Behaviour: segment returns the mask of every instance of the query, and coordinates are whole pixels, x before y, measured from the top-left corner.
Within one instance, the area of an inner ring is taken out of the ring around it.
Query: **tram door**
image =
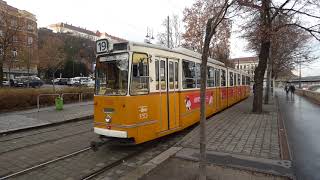
[[[159,58],[159,60],[156,60],[156,66],[158,65],[157,61],[159,61],[159,73],[157,73],[157,76],[159,76],[159,85],[157,89],[159,90],[160,110],[159,108],[160,116],[160,131],[164,131],[169,130],[178,126],[179,126],[178,117],[179,106],[178,91],[177,93],[178,87],[178,61],[173,60],[165,58]]]

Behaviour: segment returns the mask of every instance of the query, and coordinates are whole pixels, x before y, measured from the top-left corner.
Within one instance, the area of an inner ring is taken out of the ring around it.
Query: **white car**
[[[3,80],[2,85],[5,86],[10,86],[10,82],[6,80]]]
[[[73,78],[69,78],[68,82],[67,80],[67,85],[71,86],[80,85],[80,78],[82,77],[75,77]]]
[[[81,85],[89,87],[94,87],[95,81],[93,79],[89,78],[87,79],[81,79],[80,82]]]

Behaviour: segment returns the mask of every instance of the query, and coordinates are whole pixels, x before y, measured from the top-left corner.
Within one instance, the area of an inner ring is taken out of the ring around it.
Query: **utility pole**
[[[301,61],[300,59],[299,66],[299,87],[301,90]]]
[[[169,17],[170,16],[167,16],[167,47],[170,48],[170,40],[169,39],[170,35],[169,22],[170,24]]]

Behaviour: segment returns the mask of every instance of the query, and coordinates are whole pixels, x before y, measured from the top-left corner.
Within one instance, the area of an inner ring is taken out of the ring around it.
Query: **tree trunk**
[[[210,18],[207,23],[206,29],[206,33],[204,43],[202,55],[201,70],[201,77],[200,98],[201,102],[200,107],[200,159],[199,168],[200,170],[199,175],[199,179],[202,180],[206,180],[206,128],[206,106],[205,108],[206,102],[206,91],[207,71],[207,63],[209,52],[209,47],[211,39],[214,33],[214,31],[212,27],[212,19]]]
[[[264,76],[267,64],[267,60],[269,55],[270,45],[270,41],[262,41],[261,43],[261,47],[259,55],[259,63],[256,69],[255,70],[255,74],[254,78],[255,88],[253,104],[253,109],[252,111],[256,113],[262,113],[263,93],[263,84]]]
[[[259,55],[259,62],[257,68],[255,69],[254,84],[255,85],[252,112],[257,113],[262,113],[263,109],[262,110],[263,98],[263,81],[269,55],[271,43],[270,38],[271,34],[270,33],[272,29],[270,13],[270,5],[271,1],[269,0],[262,0],[262,6],[261,4],[262,10],[260,11],[260,15],[261,23],[260,27],[262,31],[261,39],[261,43]]]
[[[3,85],[3,63],[1,59],[0,64],[0,87],[4,86]]]
[[[268,61],[267,72],[267,76],[266,87],[264,100],[264,104],[268,104],[269,102],[270,87],[271,85],[271,69],[270,60],[271,62],[270,57]]]

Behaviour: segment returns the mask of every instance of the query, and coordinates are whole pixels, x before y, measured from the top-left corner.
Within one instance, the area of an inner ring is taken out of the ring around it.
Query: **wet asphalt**
[[[287,97],[284,91],[277,89],[276,94],[278,95],[280,112],[281,116],[284,120],[287,131],[289,144],[292,157],[293,161],[294,168],[297,180],[320,180],[320,105],[317,104],[303,97],[296,95],[291,97],[290,93]]]

